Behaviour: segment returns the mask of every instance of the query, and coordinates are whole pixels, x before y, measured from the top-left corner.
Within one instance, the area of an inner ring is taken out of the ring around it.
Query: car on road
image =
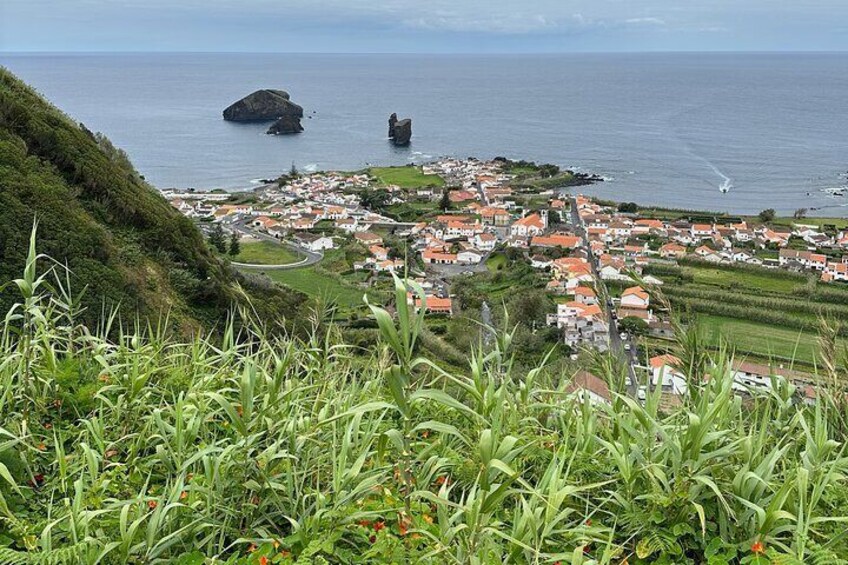
[[[624,346],[624,350],[626,351],[630,351],[631,349],[631,345],[628,343],[627,342]]]

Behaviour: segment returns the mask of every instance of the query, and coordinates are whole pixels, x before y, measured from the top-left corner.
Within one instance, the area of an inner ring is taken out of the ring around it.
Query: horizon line
[[[848,54],[848,48],[840,50],[797,49],[789,50],[746,50],[724,49],[690,50],[584,50],[562,51],[457,51],[453,52],[433,51],[399,51],[395,52],[381,51],[342,52],[338,51],[239,51],[189,50],[74,50],[64,51],[42,50],[14,50],[8,51],[0,50],[0,56],[9,55],[143,55],[147,54],[244,55],[346,55],[350,56],[365,55],[384,55],[389,56],[404,55],[451,56],[535,56],[566,55],[633,55],[682,54],[831,54]]]

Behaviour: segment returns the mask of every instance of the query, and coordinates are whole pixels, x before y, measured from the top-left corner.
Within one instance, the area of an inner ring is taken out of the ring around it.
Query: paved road
[[[598,262],[592,252],[587,231],[578,212],[576,198],[569,196],[571,212],[571,223],[576,234],[581,237],[582,244],[588,255],[590,265],[601,295],[606,301],[605,307],[607,313],[610,338],[610,349],[627,364],[630,381],[628,392],[633,397],[637,396],[638,388],[634,366],[637,361],[635,348],[631,345],[630,352],[625,349],[625,344],[621,337],[621,333],[615,315],[615,308],[598,269]]]
[[[234,265],[246,267],[267,269],[268,270],[281,270],[301,268],[309,266],[320,262],[323,258],[323,253],[311,251],[288,240],[281,240],[269,235],[256,230],[248,224],[251,219],[238,219],[229,223],[228,226],[242,234],[262,240],[272,242],[289,247],[301,254],[304,255],[304,259],[295,263],[276,265],[268,265],[233,263]]]

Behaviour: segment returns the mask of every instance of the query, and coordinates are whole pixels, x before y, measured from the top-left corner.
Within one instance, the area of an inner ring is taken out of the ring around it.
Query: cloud
[[[625,20],[624,23],[631,25],[651,25],[662,26],[666,25],[665,20],[660,18],[654,17],[639,17],[637,18],[630,18]]]

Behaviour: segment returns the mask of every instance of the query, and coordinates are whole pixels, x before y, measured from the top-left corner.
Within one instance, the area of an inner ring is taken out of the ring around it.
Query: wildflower
[[[158,506],[158,504],[156,500],[149,500],[147,504],[149,509],[153,510],[154,509]]]
[[[256,551],[257,548],[255,544],[251,544],[248,548],[248,553],[252,553]]]
[[[423,519],[426,523],[431,524],[433,523],[433,517],[428,514],[424,514],[423,517]]]
[[[405,522],[401,521],[398,525],[398,529],[401,536],[405,536],[408,532],[408,528]]]
[[[52,429],[53,425],[49,422],[45,422],[43,425],[44,429],[48,430]]]
[[[428,430],[424,430],[422,433],[422,437],[425,439],[427,439],[428,438],[430,434]]]
[[[360,520],[358,523],[358,525],[365,528],[369,528],[371,526],[371,522],[367,520]]]
[[[380,530],[384,529],[385,525],[386,524],[382,521],[378,521],[373,524],[373,528],[375,532],[379,532]]]
[[[107,373],[103,373],[99,375],[98,379],[102,382],[108,382],[110,377],[109,376]]]
[[[259,559],[259,565],[266,565],[268,564],[268,560],[266,556],[261,556]]]
[[[279,541],[275,540],[274,539],[273,544],[272,544],[275,550],[279,548],[280,544]]]
[[[592,521],[589,517],[589,519],[586,519],[585,524],[586,526],[590,526],[592,525]]]
[[[182,491],[179,498],[181,499],[179,500],[184,500],[186,499],[188,495],[186,491]]]
[[[375,535],[371,535],[369,538],[369,542],[372,544],[374,544],[376,541],[376,537]]]
[[[763,543],[762,542],[758,540],[751,547],[751,551],[756,554],[761,554],[765,552],[765,548]]]
[[[46,446],[44,443],[40,443],[37,447],[38,450],[40,451],[44,451],[46,450]]]

